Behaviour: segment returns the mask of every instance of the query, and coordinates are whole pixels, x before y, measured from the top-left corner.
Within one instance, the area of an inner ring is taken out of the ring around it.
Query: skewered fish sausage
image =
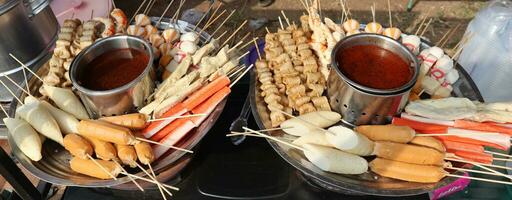
[[[92,146],[87,140],[76,134],[69,134],[64,137],[64,145],[65,149],[69,151],[73,156],[83,159],[88,159],[87,155],[91,156],[93,153],[93,148]]]
[[[398,161],[415,164],[428,165],[433,165],[442,166],[444,163],[445,154],[438,151],[427,147],[423,147],[414,145],[404,144],[389,142],[375,142],[374,150],[374,154],[382,158]]]
[[[95,159],[96,163],[93,161],[89,159],[83,159],[76,157],[74,157],[70,162],[70,166],[73,171],[83,174],[101,179],[110,179],[113,177],[111,176],[117,177],[120,172],[122,171],[121,166],[117,165],[115,162],[111,161],[100,160],[96,160]],[[106,169],[109,173],[105,172],[102,168]],[[102,166],[101,167],[96,164],[97,163]]]
[[[286,133],[291,135],[300,136],[308,134],[313,131],[317,130],[319,129],[314,127],[311,125],[316,125],[317,127],[324,128],[328,127],[336,123],[341,119],[341,115],[335,112],[325,111],[319,111],[315,112],[311,112],[285,121],[280,125]],[[310,122],[306,124],[304,121]]]
[[[371,171],[372,171],[382,176],[406,181],[426,183],[435,183],[440,181],[447,173],[442,167],[435,166],[421,165],[407,163],[396,161],[389,160],[381,158],[377,158],[372,161],[369,164]]]
[[[357,133],[350,129],[342,126],[333,126],[328,129],[328,132],[325,133],[325,136],[330,144],[336,148],[346,152],[351,153],[362,156],[367,156],[372,154],[374,150],[374,143],[365,136]]]
[[[306,144],[312,144],[330,147],[332,147],[334,148],[331,143],[327,140],[326,134],[322,131],[316,131],[318,132],[313,132],[309,134],[302,136],[294,140],[292,143],[298,145],[298,146],[302,146]]]
[[[115,146],[117,150],[117,154],[119,158],[123,164],[128,165],[132,168],[136,167],[137,155],[133,146],[127,145],[123,145],[115,144]]]
[[[128,145],[132,145],[137,142],[135,138],[132,134],[130,130],[126,128],[111,124],[107,122],[88,120],[82,120],[79,124],[77,128],[79,134],[88,137],[92,137],[101,140],[114,143],[115,144]]]
[[[155,158],[152,147],[146,142],[140,142],[134,145],[138,160],[143,164],[148,165],[152,162],[153,162]]]
[[[321,146],[309,144],[306,144],[302,146],[305,150],[304,153],[307,159],[313,163],[316,166],[325,171],[336,173],[345,174],[362,174],[368,170],[368,164],[366,160],[361,157],[328,147]]]
[[[88,137],[84,136],[84,138],[88,140],[93,147],[97,158],[104,160],[118,160],[116,150],[113,144],[108,142],[103,141],[92,137]]]
[[[364,135],[373,141],[386,141],[402,143],[408,143],[413,139],[415,135],[415,131],[411,128],[406,126],[386,125],[362,125],[364,126],[359,126],[354,129],[357,132]]]
[[[131,114],[122,115],[118,116],[104,117],[100,118],[99,120],[108,122],[117,125],[128,128],[134,130],[138,130],[142,129],[146,127],[146,123],[147,117],[145,114],[139,113],[133,113]]]

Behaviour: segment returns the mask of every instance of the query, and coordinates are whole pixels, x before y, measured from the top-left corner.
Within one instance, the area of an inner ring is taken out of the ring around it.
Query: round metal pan
[[[48,140],[44,142],[42,151],[43,159],[37,162],[32,161],[22,153],[16,145],[14,145],[11,135],[7,138],[12,149],[12,153],[16,160],[20,162],[22,166],[33,175],[47,182],[58,185],[88,187],[111,187],[119,189],[137,190],[137,187],[126,177],[120,177],[116,180],[101,180],[74,172],[69,168],[69,162],[71,155],[61,146],[55,142]],[[153,162],[152,166],[156,173],[158,180],[163,181],[169,180],[177,174],[189,163],[190,159],[193,155],[189,155],[182,151],[177,151],[171,150],[159,159]],[[218,105],[212,113],[201,125],[190,132],[175,145],[178,147],[189,149],[194,149],[218,119],[225,105],[227,100],[225,99]],[[176,28],[182,32],[194,30],[194,26],[184,21],[179,21],[169,24],[169,19],[164,19],[158,27],[160,29],[165,29],[168,25]],[[30,91],[36,92],[42,84],[39,80],[34,77],[29,80]],[[37,70],[37,74],[41,76],[47,74],[49,69],[48,62]],[[202,31],[200,44],[210,40],[210,35]],[[13,101],[10,108],[10,117],[15,116],[15,111],[18,103]],[[126,168],[128,172],[140,176],[145,176],[145,174],[139,170]],[[138,181],[145,187],[151,187],[154,185]],[[20,92],[19,97],[23,100],[26,95]],[[152,17],[153,24],[159,19]]]
[[[403,181],[379,176],[372,172],[368,172],[358,175],[348,175],[331,173],[323,171],[307,160],[303,153],[298,150],[282,144],[267,140],[274,150],[285,160],[291,165],[297,169],[313,182],[327,190],[335,192],[353,195],[401,196],[408,196],[426,193],[435,189],[447,185],[456,179],[450,177],[442,179],[440,182],[428,184]],[[271,124],[268,110],[264,101],[260,94],[259,86],[260,84],[257,79],[255,70],[251,70],[250,88],[251,102],[251,106],[254,118],[260,129],[271,128]],[[479,91],[469,76],[460,65],[457,64],[456,68],[459,72],[460,78],[457,82],[453,84],[453,89],[452,96],[466,97],[472,100],[484,101]],[[270,134],[286,141],[291,141],[297,137],[286,134],[282,131],[274,131]],[[254,46],[246,60],[248,64],[254,63],[258,56]],[[421,48],[426,48],[431,46],[426,41],[422,41]],[[264,42],[259,42],[259,49],[264,49]]]

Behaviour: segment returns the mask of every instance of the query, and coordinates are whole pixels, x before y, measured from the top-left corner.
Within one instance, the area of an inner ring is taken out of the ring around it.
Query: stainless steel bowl
[[[333,60],[331,66],[331,72],[328,78],[327,91],[327,95],[332,108],[336,111],[342,114],[344,122],[349,125],[376,124],[383,124],[389,121],[395,115],[401,112],[407,102],[409,94],[417,79],[419,68],[418,62],[415,56],[404,46],[399,42],[391,38],[382,35],[365,33],[363,34],[358,34],[347,37],[340,41],[335,47],[332,53]],[[348,78],[339,68],[337,57],[338,52],[342,51],[348,48],[361,45],[371,45],[380,47],[390,51],[397,55],[408,63],[413,73],[413,77],[404,85],[398,88],[386,89],[376,89],[362,85]]]
[[[96,42],[80,53],[73,61],[70,68],[70,78],[73,85],[76,89],[89,114],[93,118],[97,118],[103,116],[119,115],[137,111],[137,108],[142,107],[154,88],[154,72],[153,63],[154,57],[151,44],[140,38],[132,36],[123,35],[106,38]],[[106,52],[117,49],[125,49],[127,48],[136,49],[144,52],[148,55],[149,60],[145,69],[138,77],[127,84],[120,87],[109,90],[101,91],[92,90],[84,87],[79,83],[78,78],[81,75],[87,73],[88,64],[96,58]]]

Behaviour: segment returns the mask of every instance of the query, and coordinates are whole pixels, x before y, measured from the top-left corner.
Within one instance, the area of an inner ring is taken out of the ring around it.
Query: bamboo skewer
[[[249,45],[253,43],[253,41],[257,41],[258,38],[253,38],[253,40],[251,40],[245,44],[240,47],[239,49],[242,49],[240,50],[244,49]]]
[[[0,108],[7,118],[9,118],[9,116],[8,112],[4,109],[2,105],[0,105]]]
[[[18,102],[19,103],[22,105],[23,105],[23,103],[10,88],[1,80],[0,81],[0,82],[7,90]]]
[[[150,179],[139,176],[138,176],[131,174],[127,173],[129,174],[127,174],[123,172],[119,173],[127,176],[130,176],[141,180],[145,180],[144,181],[152,183],[157,184],[157,182]],[[170,189],[177,191],[179,191],[179,188],[172,186],[162,183],[159,183],[163,186]]]
[[[211,23],[212,19],[214,19],[215,14],[216,15],[222,4],[220,2],[219,4],[212,14],[206,22],[202,29],[205,29],[205,26]]]
[[[238,46],[240,46],[251,33],[252,32],[249,32],[241,38],[240,41],[227,51],[229,53],[238,48]],[[242,49],[244,48],[240,48],[238,49]],[[251,42],[250,40],[249,43]]]
[[[110,176],[115,180],[117,180],[117,177],[116,177],[112,174],[106,169],[105,168],[105,167],[100,164],[93,158],[88,154],[85,154],[92,162],[96,164],[99,168]]]
[[[423,25],[426,21],[426,20],[430,14],[430,13],[432,9],[433,8],[429,8],[429,9],[426,14],[422,20],[422,22],[420,23],[418,28],[414,35],[418,35],[419,32],[420,34],[420,29],[421,31]]]
[[[221,46],[223,46],[229,42],[229,40],[231,40],[234,36],[235,35],[239,32],[237,31],[241,31],[240,30],[247,22],[247,20],[243,20],[245,21],[232,33],[228,38],[228,39],[225,40]]]
[[[173,196],[171,192],[169,191],[164,187],[161,184],[156,178],[156,176],[153,176],[144,169],[140,164],[136,163],[136,166],[142,171],[151,179],[154,181],[158,188],[161,194],[163,199],[167,199],[167,198],[163,192],[164,189],[166,193],[170,195],[168,196]]]
[[[229,19],[234,13],[236,10],[233,10],[224,20],[214,31],[214,33],[213,31],[211,35],[213,35],[211,36],[215,35],[215,34],[219,29],[220,31],[220,29]]]
[[[242,72],[242,74],[237,77],[229,86],[230,88],[236,84],[250,69],[255,65],[253,64],[250,65],[250,66],[246,68],[244,72]]]
[[[199,25],[204,19],[207,15],[211,9],[211,6],[202,16],[198,22],[196,23],[194,28],[193,31],[195,31]]]
[[[145,16],[148,11],[149,8],[150,10],[150,7],[153,1],[157,1],[155,0],[149,0],[148,4],[147,5],[142,13],[143,13]]]
[[[186,149],[170,145],[169,145],[162,143],[147,139],[139,137],[136,137],[136,141],[137,140],[149,143],[163,146],[177,150],[183,151],[189,153],[193,153],[193,151]]]
[[[494,154],[492,155],[497,155],[505,157],[512,158],[512,155],[505,154],[491,151],[485,150],[484,151],[485,153]]]
[[[390,0],[387,0],[388,7],[389,21],[389,25],[391,29],[393,26],[392,21],[391,8],[390,4]]]
[[[512,185],[512,182],[501,181],[497,180],[487,179],[475,177],[471,177],[458,175],[450,174],[446,174],[445,176],[460,178],[466,179],[475,180],[486,182],[497,183],[501,184]]]
[[[279,23],[282,30],[284,30],[284,25],[283,24],[280,16],[278,16]]]
[[[224,31],[221,35],[217,37],[217,40],[221,40],[219,39],[222,38],[225,34],[226,36],[227,31]],[[212,38],[213,38],[213,37],[212,36]]]
[[[433,20],[433,18],[430,18],[428,22],[423,30],[419,36],[420,36],[420,37],[424,35],[424,34],[427,30],[429,26]]]
[[[281,10],[281,12],[288,26],[291,26],[290,22],[283,10]]]
[[[482,171],[469,169],[454,167],[445,167],[443,168],[455,170],[459,171],[468,172],[483,174],[489,175],[500,176],[496,174],[491,172]]]
[[[480,163],[469,161],[464,160],[455,158],[447,158],[449,157],[445,158],[445,160],[453,161],[457,162],[461,162],[470,164],[477,165],[477,164],[485,167],[491,167],[501,169],[512,170],[512,168],[504,166],[488,164]]]
[[[143,5],[144,5],[147,0],[144,0],[139,6],[135,12],[132,16],[129,22],[127,23],[130,24],[131,24],[131,23],[134,19],[137,14],[141,9]]]
[[[114,0],[111,0],[112,5],[115,10],[117,7]]]
[[[437,46],[441,48],[442,48],[442,45],[447,36],[455,29],[451,28],[444,34],[443,35],[439,41],[434,45]]]
[[[225,14],[226,10],[223,10],[222,12],[211,21],[206,22],[208,23],[200,30],[202,31],[206,30],[208,28],[223,15]]]
[[[132,183],[133,182],[143,193],[144,191],[144,189],[135,181],[133,177],[128,176],[128,177]],[[117,165],[121,168],[122,172],[127,173],[128,173],[122,166],[119,162],[114,159],[112,161],[116,163],[116,165]]]
[[[286,145],[300,150],[305,151],[305,149],[296,145],[292,144],[288,142],[286,142],[276,138],[276,137],[269,136],[265,134],[259,132],[248,128],[246,127],[242,127],[243,129],[247,131],[266,138],[270,139],[279,143],[285,144]]]
[[[8,54],[16,61],[20,64],[26,69],[30,72],[38,79],[44,84],[44,83],[43,79],[34,72],[23,63],[12,54],[10,53]]]
[[[23,92],[28,95],[31,96],[30,92],[28,91],[27,91],[12,79],[7,75],[3,76],[9,80],[9,81],[17,87]]]
[[[175,21],[176,22],[178,20],[181,9],[185,2],[185,0],[180,0],[180,3],[178,8],[176,12],[175,13],[172,18],[174,22]]]
[[[148,163],[148,166],[151,173],[154,178],[154,179],[160,186],[160,191],[161,193],[163,189],[168,195],[172,196],[172,193],[169,191],[164,187],[163,186],[160,182],[158,182],[156,175],[150,163]]]
[[[186,118],[202,116],[206,116],[208,114],[189,114],[189,115],[173,116],[161,118],[151,119],[150,119],[145,122],[165,121],[163,120],[174,119]]]
[[[158,27],[158,26],[165,15],[168,11],[175,0],[171,0],[167,7],[165,8],[162,14],[156,24],[156,27]]]
[[[254,38],[253,40],[257,53],[259,60],[262,60],[262,56],[259,49],[258,43],[256,42],[257,38]]]

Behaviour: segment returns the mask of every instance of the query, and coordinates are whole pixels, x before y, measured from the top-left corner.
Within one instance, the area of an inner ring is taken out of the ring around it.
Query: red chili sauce
[[[337,53],[336,58],[339,68],[343,74],[351,80],[361,85],[376,89],[394,89],[404,85],[412,79],[413,72],[408,63],[404,61],[401,57],[390,51],[380,47],[372,45],[359,45],[357,46],[352,46]]]
[[[78,78],[79,83],[84,87],[92,90],[101,91],[117,88],[127,84],[138,77],[145,69],[149,61],[149,56],[142,51],[135,49],[128,48],[124,49],[119,49],[108,51],[93,59],[84,70]]]

